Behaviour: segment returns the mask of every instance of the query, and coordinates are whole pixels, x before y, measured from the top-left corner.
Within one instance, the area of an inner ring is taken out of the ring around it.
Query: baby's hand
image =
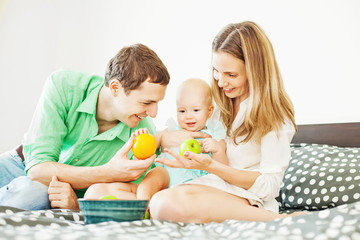
[[[149,132],[147,128],[139,128],[141,129],[136,129],[134,133],[135,133],[135,137],[136,137],[141,134],[149,134]]]
[[[215,153],[223,150],[224,152],[225,150],[224,146],[225,148],[226,146],[225,141],[223,140],[218,141],[212,138],[205,138],[202,142],[203,150],[208,153],[211,152]]]

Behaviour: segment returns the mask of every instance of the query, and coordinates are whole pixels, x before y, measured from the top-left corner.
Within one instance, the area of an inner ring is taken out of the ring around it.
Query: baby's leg
[[[131,183],[113,182],[115,183],[99,183],[91,185],[86,192],[84,196],[84,198],[89,199],[98,199],[103,196],[108,195],[112,195],[119,199],[126,200],[131,200],[136,199],[137,184]]]
[[[159,166],[152,169],[147,173],[145,177],[140,183],[138,186],[136,196],[137,194],[137,199],[142,200],[148,200],[157,192],[168,187],[169,183],[169,175],[166,169],[162,167]]]

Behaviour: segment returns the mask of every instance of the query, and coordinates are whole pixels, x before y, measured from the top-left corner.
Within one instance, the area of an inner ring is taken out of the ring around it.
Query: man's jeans
[[[23,161],[17,153],[15,149],[11,151],[7,152],[0,155],[0,206],[9,206],[29,210],[34,210],[49,209],[51,208],[47,192],[48,188],[47,186],[36,181],[32,181],[31,178],[27,177],[25,173],[25,167]]]

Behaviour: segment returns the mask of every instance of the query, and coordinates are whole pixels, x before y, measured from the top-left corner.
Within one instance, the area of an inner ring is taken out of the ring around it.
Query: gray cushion
[[[277,199],[280,205],[280,210],[294,209],[317,210],[324,209],[337,206],[342,204],[355,202],[360,200],[360,148],[343,148],[334,146],[315,144],[295,144],[291,146],[292,155],[289,166],[285,173],[279,197]]]

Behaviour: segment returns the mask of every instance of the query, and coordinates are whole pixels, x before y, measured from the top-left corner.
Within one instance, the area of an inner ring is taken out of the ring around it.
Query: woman
[[[262,30],[254,22],[245,22],[236,24],[228,24],[215,38],[212,45],[213,54],[212,59],[213,74],[212,89],[218,109],[218,115],[227,130],[226,147],[221,150],[225,151],[230,165],[223,164],[212,159],[209,155],[186,152],[185,158],[168,149],[164,150],[175,157],[177,162],[162,158],[155,160],[171,167],[179,167],[206,170],[209,174],[186,183],[157,193],[150,202],[150,211],[153,218],[185,222],[208,222],[215,221],[220,222],[227,219],[235,219],[251,221],[268,221],[281,217],[290,216],[278,213],[278,205],[275,198],[278,194],[285,170],[288,166],[290,158],[290,142],[296,130],[293,105],[285,91],[282,80],[270,42]]]

